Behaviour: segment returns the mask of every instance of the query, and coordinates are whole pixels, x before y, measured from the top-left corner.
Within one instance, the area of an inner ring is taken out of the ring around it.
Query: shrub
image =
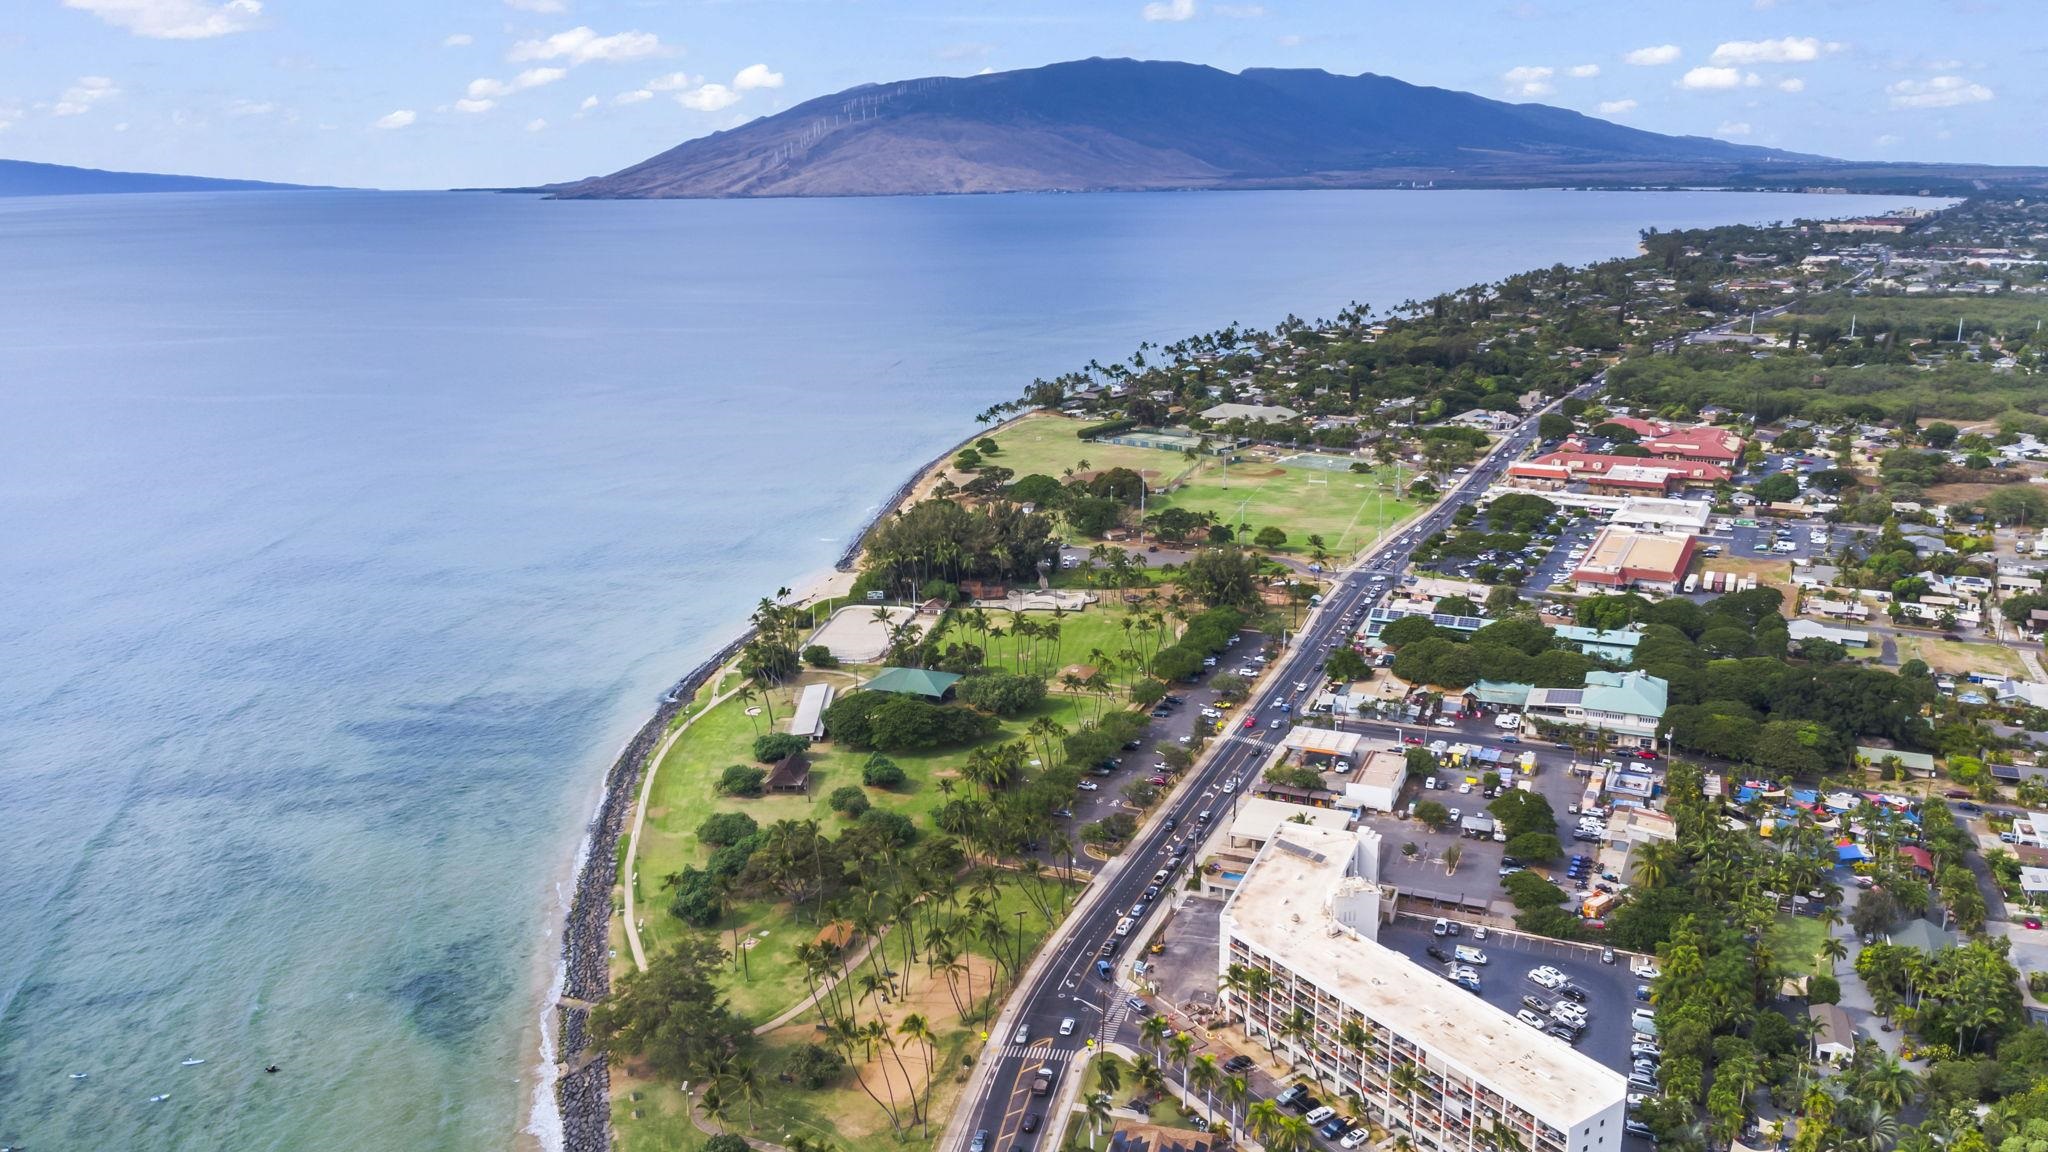
[[[887,757],[879,753],[874,753],[869,756],[862,769],[862,782],[867,786],[884,789],[892,789],[900,786],[905,782],[906,776],[902,768]]]
[[[1833,975],[1817,974],[1807,978],[1807,999],[1814,1004],[1834,1004],[1839,1002],[1841,989],[1838,981]]]
[[[756,738],[753,745],[753,752],[756,760],[763,763],[774,763],[808,748],[809,742],[803,737],[788,733],[767,733]]]
[[[806,1044],[790,1052],[783,1065],[783,1073],[794,1084],[808,1090],[820,1089],[837,1080],[845,1067],[844,1059],[835,1051],[816,1044]],[[728,1134],[713,1137],[706,1145],[707,1152],[718,1152],[710,1146]]]
[[[859,786],[850,784],[839,787],[831,792],[828,799],[828,806],[834,811],[851,818],[857,818],[870,809],[870,803]]]
[[[1439,831],[1451,823],[1447,807],[1438,801],[1425,800],[1418,803],[1415,810],[1415,817],[1434,831]]]
[[[802,650],[801,657],[804,662],[815,668],[827,669],[840,667],[840,661],[828,647],[821,645],[809,645]]]
[[[1565,898],[1565,893],[1554,884],[1535,873],[1524,871],[1511,874],[1501,880],[1501,887],[1508,894],[1518,910],[1528,912],[1547,907],[1554,908],[1560,906]]]
[[[750,1152],[750,1147],[742,1137],[729,1133],[721,1133],[713,1136],[706,1142],[704,1152]]]
[[[958,685],[958,696],[965,703],[998,716],[1013,717],[1034,708],[1043,701],[1047,690],[1044,682],[1036,678],[998,672],[969,677]]]
[[[699,824],[696,834],[701,843],[715,847],[721,847],[739,842],[758,831],[758,825],[754,818],[744,812],[726,812],[712,815]]]
[[[762,794],[766,773],[764,769],[746,765],[734,764],[724,769],[716,784],[716,789],[720,794],[738,796],[754,797]]]
[[[900,813],[886,809],[870,808],[861,815],[858,822],[860,829],[898,846],[907,846],[915,840],[917,833],[914,823],[907,817]]]
[[[701,928],[709,927],[715,924],[722,910],[722,885],[719,877],[710,872],[687,867],[678,875],[669,907],[672,915],[690,925]]]

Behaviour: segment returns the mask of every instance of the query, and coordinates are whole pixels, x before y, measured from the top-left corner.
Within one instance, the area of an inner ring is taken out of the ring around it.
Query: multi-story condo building
[[[1220,951],[1224,1006],[1232,1021],[1346,1097],[1357,1095],[1377,1124],[1407,1137],[1419,1152],[1618,1152],[1622,1144],[1626,1087],[1622,1076],[1376,941],[1383,895],[1378,882],[1380,837],[1368,828],[1347,832],[1287,823],[1264,845],[1222,912]]]

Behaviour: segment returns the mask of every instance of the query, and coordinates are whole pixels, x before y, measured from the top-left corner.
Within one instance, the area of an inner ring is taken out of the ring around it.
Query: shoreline
[[[670,725],[701,687],[719,673],[754,633],[747,627],[673,684],[649,718],[629,737],[607,770],[599,800],[579,844],[557,964],[542,1006],[540,1080],[535,1086],[529,1124],[521,1130],[538,1138],[544,1147],[569,1152],[607,1152],[612,1147],[607,1059],[590,1046],[587,1008],[566,1002],[596,1003],[610,993],[609,923],[613,915],[612,891],[618,880],[618,847],[636,803],[639,780]],[[794,601],[800,603],[827,593],[837,578],[852,571],[873,527],[915,495],[960,449],[1029,414],[1021,413],[967,435],[924,462],[873,507],[831,568],[813,575],[798,587]],[[551,1084],[559,1144],[535,1129],[545,1126],[542,1104]]]

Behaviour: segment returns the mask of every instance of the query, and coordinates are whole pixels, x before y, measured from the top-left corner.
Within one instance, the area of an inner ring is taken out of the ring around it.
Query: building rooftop
[[[1283,740],[1283,747],[1290,751],[1331,755],[1350,760],[1367,740],[1362,734],[1306,727],[1294,727],[1287,732]]]
[[[1271,839],[1280,825],[1305,821],[1314,826],[1341,831],[1349,824],[1349,814],[1340,809],[1296,804],[1260,797],[1248,797],[1239,803],[1237,815],[1231,824],[1230,835],[1233,839],[1264,842]]]
[[[1642,639],[1641,633],[1626,629],[1607,630],[1567,625],[1555,627],[1554,632],[1558,638],[1580,644],[1592,644],[1601,646],[1635,648]]]
[[[1281,406],[1234,403],[1222,403],[1205,410],[1199,414],[1208,421],[1219,422],[1235,419],[1275,421],[1293,420],[1299,416],[1297,411]]]
[[[1662,717],[1668,702],[1668,685],[1666,681],[1638,670],[1626,672],[1591,671],[1586,675],[1582,699],[1583,706],[1588,709],[1636,715]]]
[[[1240,938],[1368,1013],[1380,1023],[1433,1052],[1433,1061],[1489,1086],[1553,1126],[1566,1130],[1609,1110],[1626,1094],[1624,1078],[1558,1040],[1531,1028],[1368,936],[1376,929],[1376,912],[1361,929],[1343,924],[1331,906],[1349,892],[1370,886],[1352,873],[1354,856],[1361,848],[1361,837],[1310,826],[1284,825],[1262,849],[1225,910]],[[1376,855],[1379,848],[1376,836],[1363,847]]]
[[[883,669],[861,687],[866,690],[902,694],[918,695],[935,698],[941,697],[964,677],[957,674],[921,669],[893,667]]]
[[[1574,572],[1575,579],[1600,583],[1623,584],[1638,579],[1669,581],[1680,577],[1689,565],[1694,545],[1693,537],[1647,534],[1610,526],[1602,530]]]

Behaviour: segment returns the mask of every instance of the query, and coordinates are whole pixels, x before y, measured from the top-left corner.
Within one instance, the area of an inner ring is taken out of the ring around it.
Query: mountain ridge
[[[867,84],[809,100],[778,114],[686,142],[617,172],[546,189],[565,198],[892,195],[950,192],[1153,190],[1185,188],[1375,186],[1418,180],[1499,181],[1580,171],[1606,179],[1675,166],[1729,170],[1841,164],[1829,158],[1698,137],[1661,135],[1541,104],[1515,104],[1367,73],[1349,77],[1316,70],[1256,68],[1237,73],[1182,62],[1092,58],[1009,72]]]
[[[259,181],[106,170],[0,158],[0,197],[199,191],[284,191],[313,190],[320,187]]]

